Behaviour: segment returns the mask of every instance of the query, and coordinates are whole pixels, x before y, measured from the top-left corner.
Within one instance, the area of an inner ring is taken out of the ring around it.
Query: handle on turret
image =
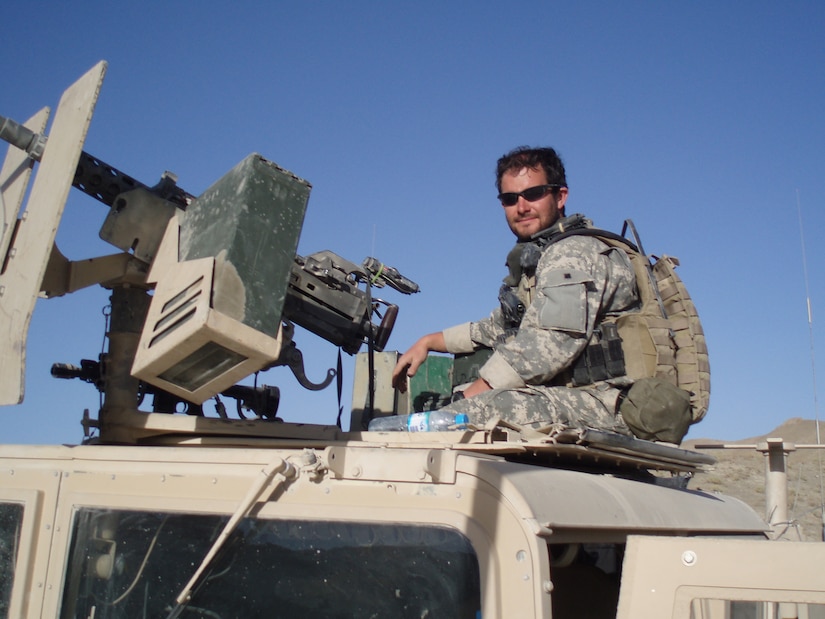
[[[374,345],[376,351],[381,352],[386,345],[394,326],[398,313],[398,305],[389,304],[387,308],[375,336]]]

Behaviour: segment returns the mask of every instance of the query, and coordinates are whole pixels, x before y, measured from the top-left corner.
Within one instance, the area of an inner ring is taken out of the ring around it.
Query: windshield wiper
[[[175,600],[175,606],[167,616],[167,619],[176,619],[190,602],[194,588],[198,585],[206,569],[242,520],[248,515],[274,477],[278,474],[282,474],[282,481],[272,487],[268,496],[281,484],[295,477],[296,472],[295,467],[280,457],[277,457],[261,471],[263,477],[249,489],[248,493],[231,517],[203,559],[200,565],[190,580]]]

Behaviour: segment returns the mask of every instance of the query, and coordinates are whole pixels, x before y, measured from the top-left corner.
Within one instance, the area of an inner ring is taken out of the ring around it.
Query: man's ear
[[[556,196],[557,206],[558,211],[564,216],[564,209],[565,205],[568,195],[568,187],[562,187],[558,189]]]

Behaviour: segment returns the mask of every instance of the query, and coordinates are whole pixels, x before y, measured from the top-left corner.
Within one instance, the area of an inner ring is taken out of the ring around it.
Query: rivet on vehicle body
[[[697,561],[697,557],[694,551],[689,550],[682,553],[682,561],[685,566],[691,566],[695,565]]]

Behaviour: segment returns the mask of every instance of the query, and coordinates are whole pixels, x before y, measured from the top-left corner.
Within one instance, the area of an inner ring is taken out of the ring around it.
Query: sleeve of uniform
[[[447,352],[455,354],[472,352],[480,348],[493,348],[500,335],[504,333],[499,309],[495,309],[487,318],[477,321],[465,323],[448,328],[442,331],[445,341]]]
[[[475,346],[471,338],[471,323],[468,322],[445,329],[442,332],[447,352],[454,354],[461,353],[469,353],[475,351]]]
[[[516,337],[496,347],[496,351],[479,373],[494,388],[511,388],[531,384],[545,384],[570,366],[583,350],[595,326],[604,314],[604,305],[614,294],[615,282],[611,276],[613,261],[610,256],[611,250],[600,241],[591,237],[577,236],[563,240],[547,248],[540,259],[536,273],[536,293],[534,301],[527,309]]]

